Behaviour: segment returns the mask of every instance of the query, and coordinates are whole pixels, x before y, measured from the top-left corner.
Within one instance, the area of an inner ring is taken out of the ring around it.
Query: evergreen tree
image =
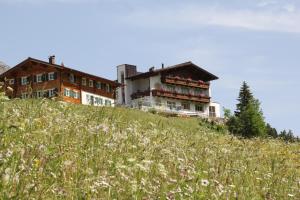
[[[277,130],[274,128],[268,123],[267,122],[266,129],[267,135],[273,137],[273,138],[277,138],[278,136]]]
[[[248,105],[254,98],[247,83],[244,81],[240,90],[238,99],[237,99],[239,103],[237,104],[237,108],[235,112],[236,117],[237,116],[242,112],[245,110]]]
[[[259,101],[254,98],[251,92],[249,87],[246,82],[243,82],[242,86],[239,93],[238,101],[239,101],[236,107],[235,115],[233,116],[227,117],[227,123],[226,123],[230,132],[234,134],[240,135],[244,137],[248,137],[265,136],[266,134],[266,126],[264,120],[263,114],[261,108],[260,110],[260,105]],[[228,111],[227,115],[230,114]]]
[[[237,125],[239,130],[239,134],[240,134],[245,137],[251,137],[264,136],[266,135],[266,131],[264,119],[262,111],[260,109],[260,104],[258,100],[250,100],[246,106],[240,113],[238,117],[238,123]]]

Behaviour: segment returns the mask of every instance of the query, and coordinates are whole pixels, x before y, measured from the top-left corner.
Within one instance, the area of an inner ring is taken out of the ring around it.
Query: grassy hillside
[[[138,111],[119,108],[99,108],[87,106],[75,105],[46,100],[13,100],[0,105],[0,162],[0,199],[159,199],[300,199],[300,144],[287,144],[279,141],[255,139],[251,140],[241,140],[231,136],[218,133],[208,128],[195,119],[168,118]]]

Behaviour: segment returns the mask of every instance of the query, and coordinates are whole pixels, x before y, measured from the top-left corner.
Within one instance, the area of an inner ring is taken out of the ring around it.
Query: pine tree
[[[278,133],[276,129],[272,127],[269,123],[267,123],[266,128],[267,135],[273,137],[273,138],[277,138],[278,137]]]
[[[242,112],[245,110],[248,105],[254,98],[250,90],[250,88],[246,82],[244,81],[240,90],[238,99],[237,99],[239,103],[237,105],[236,112],[235,110],[235,115],[237,116]]]
[[[260,104],[258,100],[250,100],[244,109],[241,111],[238,117],[237,116],[238,120],[239,134],[245,137],[250,137],[265,136],[266,134],[266,128],[262,111],[260,109]]]
[[[250,137],[265,136],[266,134],[266,126],[264,120],[263,114],[261,108],[260,110],[260,105],[259,101],[254,98],[251,92],[249,87],[246,82],[243,82],[242,86],[239,93],[238,101],[239,101],[236,107],[235,115],[228,118],[227,123],[228,128],[231,133],[243,136],[244,137]]]

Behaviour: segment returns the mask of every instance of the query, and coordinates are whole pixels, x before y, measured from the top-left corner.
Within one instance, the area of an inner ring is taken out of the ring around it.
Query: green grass
[[[101,108],[79,105],[74,105],[48,100],[13,100],[0,104],[0,172],[1,179],[0,186],[0,199],[300,199],[300,143],[287,144],[279,140],[265,139],[242,140],[230,135],[218,133],[197,119],[169,118],[139,111],[120,108]]]

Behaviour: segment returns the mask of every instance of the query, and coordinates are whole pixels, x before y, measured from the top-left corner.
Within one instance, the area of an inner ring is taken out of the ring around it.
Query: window
[[[37,91],[36,93],[36,97],[39,98],[45,97],[44,96],[44,92],[42,91]]]
[[[86,78],[82,78],[82,85],[85,86],[86,86]]]
[[[110,88],[111,88],[109,84],[106,84],[106,92],[110,92]]]
[[[64,96],[70,97],[70,90],[66,88],[64,90]]]
[[[101,83],[101,90],[105,90],[106,88],[106,84],[105,83]]]
[[[70,74],[69,77],[69,81],[73,83],[75,83],[75,78],[74,74]]]
[[[86,95],[86,102],[90,104],[90,95]]]
[[[197,88],[195,90],[195,95],[199,95],[198,96],[204,93],[205,92],[201,89]]]
[[[187,94],[188,95],[190,91],[189,88],[185,87],[182,87],[181,89],[183,94]]]
[[[54,80],[55,80],[55,73],[54,72],[50,72],[49,74],[48,72],[48,79],[49,81]]]
[[[28,83],[28,77],[26,76],[22,77],[21,78],[21,85],[27,85]]]
[[[174,102],[167,101],[167,107],[172,110],[173,109],[177,108],[176,107],[176,103]]]
[[[111,101],[109,100],[105,100],[105,105],[107,106],[111,106]]]
[[[94,84],[93,83],[94,81],[93,80],[89,80],[89,87],[93,87]]]
[[[22,99],[27,99],[29,97],[27,93],[22,93],[21,96]]]
[[[56,89],[51,89],[49,90],[48,91],[48,96],[50,97],[54,97],[56,94]]]
[[[37,76],[36,74],[36,82],[38,83],[43,82],[43,75],[42,74],[38,74]]]
[[[182,102],[181,106],[182,104],[182,109],[186,110],[190,110],[190,104],[187,102]]]
[[[167,85],[166,87],[167,91],[174,92],[175,92],[175,86],[171,85]]]
[[[195,110],[198,112],[204,112],[204,106],[200,104],[196,104],[195,106]]]
[[[9,85],[14,85],[14,79],[9,79],[8,81]]]
[[[101,89],[101,82],[97,82],[96,84],[96,88],[99,89]]]
[[[80,97],[80,96],[79,92],[75,91],[74,93],[74,97],[75,99],[79,99]]]
[[[98,105],[102,105],[103,103],[103,102],[102,98],[96,97],[95,98],[95,104]]]

